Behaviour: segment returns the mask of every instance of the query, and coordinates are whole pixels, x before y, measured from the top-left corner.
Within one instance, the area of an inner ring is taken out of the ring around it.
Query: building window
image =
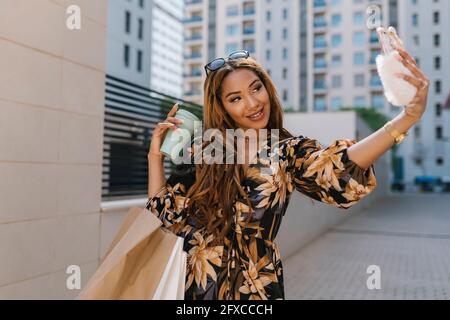
[[[130,33],[131,29],[131,13],[128,11],[126,11],[125,14],[125,31],[126,33]]]
[[[335,47],[335,48],[340,46],[342,42],[342,36],[339,34],[334,34],[336,35],[332,35],[331,42],[332,42],[332,46]]]
[[[287,68],[283,68],[283,74],[282,72],[283,76],[283,79],[287,79],[287,72],[288,72]]]
[[[226,53],[227,54],[229,54],[238,50],[238,43],[229,43],[227,44],[226,45],[226,49],[225,47]]]
[[[333,55],[332,58],[332,66],[335,67],[340,67],[342,64],[342,59],[341,55]]]
[[[365,38],[365,33],[363,32],[357,31],[359,32],[354,32],[353,37],[353,44],[356,45],[362,45],[364,44],[366,39]]]
[[[358,74],[354,75],[354,86],[357,87],[364,87],[365,85],[365,75],[363,74]]]
[[[421,134],[421,130],[419,126],[415,126],[414,129],[414,137],[417,139],[419,139]]]
[[[125,67],[128,67],[129,65],[129,53],[130,49],[129,45],[125,44],[124,47],[124,63]]]
[[[371,101],[372,107],[374,107],[376,109],[383,109],[384,107],[385,102],[383,94],[373,94],[372,97],[372,103]]]
[[[284,89],[283,92],[283,101],[285,101],[285,103],[288,99],[288,93],[286,89]]]
[[[343,104],[342,102],[342,98],[340,97],[333,97],[331,100],[331,106],[332,110],[339,110],[341,109]]]
[[[326,111],[326,101],[324,97],[316,97],[314,101],[314,110],[317,111]]]
[[[442,81],[439,80],[435,81],[435,92],[436,94],[440,94],[442,90],[441,82]]]
[[[354,25],[359,26],[360,26],[364,24],[364,13],[360,11],[356,12],[355,12],[353,16]]]
[[[337,27],[341,24],[342,20],[342,15],[340,14],[333,14],[331,18],[331,23],[333,27]]]
[[[354,107],[359,108],[365,108],[366,106],[366,100],[364,96],[356,96],[354,99]]]
[[[443,138],[443,130],[441,126],[437,126],[436,129],[436,140],[442,140]]]
[[[418,14],[413,14],[412,17],[412,25],[414,26],[418,26],[419,23],[418,18]]]
[[[438,103],[436,105],[436,117],[441,117],[442,115],[442,104]]]
[[[439,166],[443,166],[444,164],[444,159],[442,157],[438,157],[437,159],[436,157],[436,164]]]
[[[144,22],[142,18],[139,18],[138,23],[138,39],[142,40],[143,38],[143,24]]]
[[[439,24],[440,20],[440,13],[437,11],[433,13],[433,21],[435,25]]]
[[[436,70],[440,70],[441,68],[441,58],[442,57],[438,56],[436,57],[435,57],[434,61],[434,65]]]
[[[137,70],[138,72],[142,72],[142,52],[143,51],[139,50],[137,52]]]
[[[268,30],[266,32],[266,40],[269,41],[271,40],[271,32],[272,31]]]
[[[365,56],[364,52],[355,52],[353,57],[354,63],[354,65],[360,66],[365,64]]]
[[[435,47],[439,47],[440,45],[440,34],[435,34],[433,38],[434,38],[434,45]]]
[[[227,7],[227,16],[237,16],[239,13],[239,9],[237,5],[231,5]]]
[[[339,75],[336,75],[332,76],[332,87],[335,88],[341,88],[342,86],[342,77]]]
[[[229,36],[234,36],[239,34],[239,25],[237,24],[229,24],[231,25],[227,25],[226,30],[226,35]]]

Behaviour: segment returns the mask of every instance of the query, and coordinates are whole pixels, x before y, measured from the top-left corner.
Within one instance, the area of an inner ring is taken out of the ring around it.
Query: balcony
[[[194,34],[190,37],[185,37],[185,41],[188,42],[199,40],[203,39],[202,38],[202,35],[200,34]]]
[[[201,16],[194,16],[190,18],[184,20],[184,23],[187,24],[199,22],[203,22],[201,21],[203,20]]]
[[[190,90],[192,91],[185,92],[185,96],[189,96],[190,97],[194,96],[198,96],[202,94],[201,91],[195,90]]]
[[[253,26],[249,27],[244,27],[243,32],[244,35],[251,35],[255,34],[255,27]]]
[[[318,49],[318,50],[322,49],[326,49],[327,48],[327,44],[326,40],[320,40],[322,39],[316,40],[318,39],[314,40],[314,49]]]
[[[325,0],[314,0],[313,4],[313,8],[315,12],[322,11],[326,9],[327,8],[327,4]]]
[[[198,77],[202,75],[202,71],[198,69],[196,69],[192,70],[190,71],[192,72],[184,74],[184,77]]]
[[[327,88],[326,89],[326,84],[324,80],[317,80],[315,81],[314,82],[314,90],[317,91],[326,90]]]
[[[185,55],[184,56],[185,59],[197,59],[202,57],[202,54],[198,52],[193,52],[193,53]]]
[[[376,33],[377,32],[371,32],[371,34],[369,40],[370,43],[377,43],[378,45],[378,37]]]
[[[250,7],[248,8],[244,8],[243,13],[244,16],[248,16],[256,14],[255,13],[255,9],[254,7]]]
[[[371,77],[370,84],[371,88],[376,89],[382,89],[382,83],[379,77],[375,75]]]
[[[327,68],[327,63],[325,59],[316,59],[314,62],[314,68],[317,69],[323,69]]]
[[[321,19],[314,19],[314,23],[313,21],[314,28],[322,28],[327,26],[327,23],[325,19],[323,18],[319,18]]]

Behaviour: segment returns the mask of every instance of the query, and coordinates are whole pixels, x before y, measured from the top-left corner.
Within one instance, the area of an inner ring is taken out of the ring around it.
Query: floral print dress
[[[302,136],[297,136],[280,141],[272,150],[270,139],[259,149],[255,158],[249,165],[242,182],[252,204],[253,210],[248,207],[241,195],[237,196],[234,204],[236,213],[231,230],[221,246],[212,246],[213,235],[207,233],[204,229],[196,227],[192,218],[188,217],[182,207],[186,193],[195,180],[195,171],[191,170],[184,174],[171,175],[167,181],[166,188],[148,200],[146,207],[162,221],[165,227],[184,239],[184,250],[188,253],[185,295],[186,300],[209,299],[255,300],[284,299],[283,269],[279,249],[274,241],[289,203],[290,195],[295,189],[311,198],[345,210],[355,204],[375,189],[377,184],[373,165],[366,169],[361,168],[347,157],[347,149],[357,141],[346,139],[336,140],[328,147],[324,149],[317,140]],[[270,158],[260,157],[261,151],[266,148]],[[246,216],[251,213],[253,218],[246,224]],[[277,161],[269,161],[275,154],[279,156]],[[191,168],[196,168],[192,163]]]

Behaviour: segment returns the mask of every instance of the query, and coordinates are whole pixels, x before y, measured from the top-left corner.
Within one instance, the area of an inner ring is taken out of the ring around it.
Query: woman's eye
[[[254,90],[255,91],[259,91],[262,87],[262,85],[257,86]],[[237,97],[233,99],[229,102],[233,102],[232,103],[236,101],[236,99],[240,99],[240,97]]]

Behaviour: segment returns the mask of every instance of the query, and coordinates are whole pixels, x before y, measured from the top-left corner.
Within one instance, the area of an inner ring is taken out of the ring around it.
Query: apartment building
[[[170,95],[178,97],[182,96],[183,90],[183,25],[184,5],[183,0],[109,0],[108,7],[108,44],[107,73],[118,78]]]
[[[450,91],[450,79],[448,75],[450,68],[450,2],[445,0],[398,0],[399,20],[399,29],[407,49],[415,57],[421,68],[429,78],[431,83],[427,110],[419,124],[416,125],[402,145],[399,151],[404,163],[404,181],[413,183],[415,176],[450,176],[450,120],[444,106]]]
[[[285,108],[293,109],[299,106],[300,96],[299,84],[300,78],[299,60],[300,44],[299,31],[300,1],[265,1],[235,0],[223,1],[190,0],[186,2],[186,11],[185,30],[186,34],[185,87],[185,99],[203,103],[203,85],[205,78],[203,67],[209,61],[217,57],[225,57],[231,52],[243,49],[249,51],[250,55],[262,64],[271,75]]]
[[[389,105],[385,100],[381,83],[377,73],[375,59],[380,52],[376,30],[377,25],[392,25],[396,18],[391,10],[389,1],[339,0],[313,0],[307,8],[307,51],[308,61],[307,66],[308,84],[307,91],[309,104],[308,111],[313,112],[337,111],[344,107],[373,107],[384,113],[389,113]],[[373,25],[367,25],[371,15],[375,15]]]

